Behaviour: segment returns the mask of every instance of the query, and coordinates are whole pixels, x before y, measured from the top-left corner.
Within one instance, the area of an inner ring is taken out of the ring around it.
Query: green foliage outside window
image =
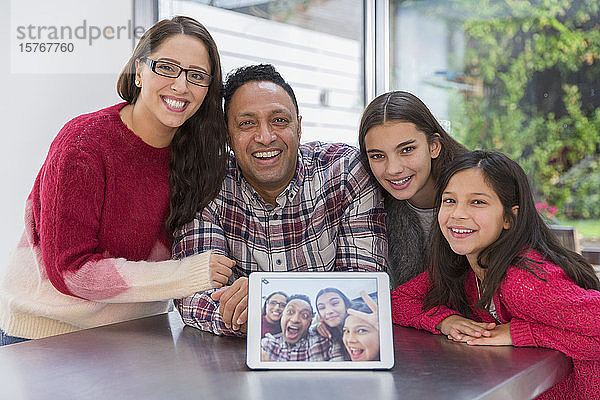
[[[438,3],[438,11],[448,14],[448,7],[454,8],[454,15],[460,14],[461,9],[477,10],[477,16],[457,21],[465,36],[464,79],[479,90],[453,94],[451,102],[453,132],[461,142],[470,148],[496,149],[504,152],[519,162],[527,172],[536,194],[536,199],[558,207],[560,216],[571,218],[600,218],[600,4],[597,0],[481,1],[459,0],[450,2]]]

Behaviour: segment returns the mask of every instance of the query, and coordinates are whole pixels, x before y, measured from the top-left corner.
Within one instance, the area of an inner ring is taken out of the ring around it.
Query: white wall
[[[11,2],[3,0],[0,4],[0,52],[3,62],[0,78],[3,93],[0,100],[0,117],[3,143],[0,147],[0,168],[2,191],[0,198],[0,269],[4,268],[9,255],[22,233],[24,204],[38,171],[44,160],[50,143],[64,123],[75,116],[102,108],[119,101],[115,87],[118,74],[115,70],[107,73],[87,73],[85,69],[78,73],[56,74],[25,74],[11,73],[9,66],[10,54],[17,49],[10,37],[16,33],[11,24]],[[51,1],[54,13],[46,16],[50,23],[59,24],[66,19],[99,18],[109,23],[131,18],[132,1],[87,1],[75,2],[69,7],[64,7],[64,0]],[[131,52],[131,46],[124,52],[122,47],[115,44],[99,51],[100,46],[94,47],[95,60],[87,58],[88,62],[98,62],[103,57],[119,60],[121,65],[125,64]],[[35,3],[27,0],[17,0],[20,4]],[[34,4],[30,4],[32,12],[35,8]]]

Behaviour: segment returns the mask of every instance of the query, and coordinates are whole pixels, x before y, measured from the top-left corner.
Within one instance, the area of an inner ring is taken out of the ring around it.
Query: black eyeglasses
[[[272,306],[277,306],[277,305],[281,307],[281,308],[285,308],[286,304],[285,302],[278,302],[274,300],[270,300],[268,304]]]
[[[208,87],[212,80],[212,76],[202,71],[191,69],[185,69],[176,64],[165,61],[157,61],[147,58],[143,58],[142,61],[148,65],[153,72],[161,76],[172,78],[178,78],[182,72],[185,72],[186,80],[192,84],[204,87]]]

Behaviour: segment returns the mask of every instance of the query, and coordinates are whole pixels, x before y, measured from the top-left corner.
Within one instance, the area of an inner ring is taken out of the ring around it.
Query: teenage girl
[[[315,301],[319,319],[319,323],[316,328],[317,332],[322,336],[326,337],[331,340],[332,344],[331,351],[331,361],[340,361],[350,359],[350,355],[346,353],[342,340],[342,329],[344,321],[347,315],[347,309],[351,306],[351,302],[346,295],[336,288],[329,287],[320,290],[317,294]]]
[[[432,252],[429,270],[392,291],[393,322],[446,335],[449,339],[471,345],[507,345],[544,347],[559,350],[573,359],[573,373],[541,395],[541,399],[600,399],[600,283],[591,265],[580,255],[562,247],[537,213],[526,175],[516,162],[497,152],[474,151],[457,157],[441,172],[437,196],[438,216],[432,237]]]
[[[386,221],[388,241],[388,268],[392,289],[416,276],[426,269],[427,242],[436,213],[434,208],[435,192],[435,185],[440,169],[450,161],[454,156],[467,150],[447,134],[427,107],[420,99],[410,93],[402,91],[395,91],[381,95],[373,100],[366,108],[362,117],[359,130],[359,145],[363,164],[377,181],[385,196]]]

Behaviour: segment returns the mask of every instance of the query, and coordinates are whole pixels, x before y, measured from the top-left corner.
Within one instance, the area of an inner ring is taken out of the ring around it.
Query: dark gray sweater
[[[389,195],[385,200],[386,224],[388,243],[388,272],[392,289],[408,281],[427,269],[426,262],[427,241],[418,216],[416,212],[408,205],[406,200],[397,200]]]

